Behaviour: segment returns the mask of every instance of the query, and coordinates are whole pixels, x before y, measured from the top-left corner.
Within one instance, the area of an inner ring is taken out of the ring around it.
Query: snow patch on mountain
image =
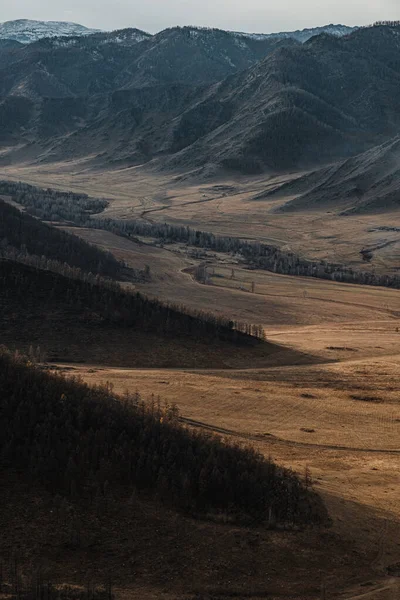
[[[134,28],[128,28],[121,30],[117,30],[110,32],[101,34],[96,36],[101,44],[106,44],[113,43],[128,46],[139,43],[154,36],[144,31]]]
[[[43,38],[55,37],[78,36],[88,35],[99,32],[101,30],[88,28],[79,24],[67,22],[49,21],[38,21],[23,19],[18,20],[8,21],[0,24],[0,39],[8,39],[15,40],[21,43],[26,44],[32,43]]]

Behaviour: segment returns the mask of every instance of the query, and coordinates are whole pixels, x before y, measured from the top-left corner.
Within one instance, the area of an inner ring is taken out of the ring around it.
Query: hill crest
[[[0,38],[11,39],[24,44],[31,43],[45,37],[70,36],[90,35],[101,30],[91,29],[77,23],[60,21],[44,21],[24,19],[8,21],[0,23]]]

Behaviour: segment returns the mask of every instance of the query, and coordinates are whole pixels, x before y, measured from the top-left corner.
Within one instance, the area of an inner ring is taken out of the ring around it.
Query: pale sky
[[[0,21],[22,18],[42,20],[60,20],[73,21],[88,26],[107,30],[128,27],[136,27],[153,33],[175,25],[190,25],[218,27],[223,29],[252,32],[272,32],[299,29],[332,23],[355,25],[369,24],[377,20],[400,20],[400,0],[0,0]]]

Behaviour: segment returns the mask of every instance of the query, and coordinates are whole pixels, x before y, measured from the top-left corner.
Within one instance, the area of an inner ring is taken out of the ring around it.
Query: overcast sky
[[[226,29],[253,32],[270,32],[303,28],[332,23],[341,23],[351,25],[366,24],[383,19],[400,19],[400,0],[0,0],[0,21],[22,18],[45,20],[63,20],[74,21],[89,26],[107,30],[128,27],[135,27],[153,32],[175,25],[188,25],[211,26]]]

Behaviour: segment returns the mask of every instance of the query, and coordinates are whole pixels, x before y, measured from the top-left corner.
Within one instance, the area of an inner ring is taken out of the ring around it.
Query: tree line
[[[92,279],[96,276],[114,279],[128,279],[132,281],[145,283],[151,279],[150,267],[146,265],[144,269],[137,269],[130,267],[119,261],[111,253],[85,241],[76,235],[53,227],[21,211],[0,199],[0,256],[28,264],[38,268],[51,270],[69,277],[81,279],[87,278]]]
[[[327,516],[322,502],[294,473],[266,459],[250,447],[246,448],[224,442],[218,437],[185,428],[179,421],[179,413],[174,405],[163,405],[154,397],[146,404],[138,394],[117,397],[108,385],[91,388],[80,381],[47,372],[21,358],[2,350],[0,358],[0,461],[4,467],[24,471],[36,482],[41,482],[53,493],[72,498],[84,497],[94,500],[121,489],[130,494],[134,489],[146,491],[167,505],[190,514],[224,514],[236,519],[250,518],[258,522],[266,520],[279,526],[319,522]]]
[[[387,26],[392,27],[396,27],[400,26],[400,20],[380,20],[382,21],[377,21],[373,23],[373,27]]]
[[[43,190],[22,183],[0,182],[0,193],[7,193],[17,202],[25,206],[42,218],[50,220],[56,214],[56,220],[63,219],[80,226],[105,230],[133,239],[137,236],[158,238],[164,244],[179,242],[194,247],[232,254],[243,260],[251,267],[287,275],[312,277],[347,283],[389,287],[400,289],[400,274],[382,275],[376,273],[356,270],[337,263],[330,263],[326,261],[313,261],[305,259],[291,252],[281,250],[276,246],[244,240],[239,238],[222,236],[184,226],[161,223],[150,223],[134,220],[119,220],[94,217],[107,205],[107,201],[89,198],[85,195],[70,194],[53,190]],[[87,208],[82,210],[81,203]],[[74,200],[76,195],[80,200]]]
[[[101,213],[109,204],[108,200],[89,197],[87,194],[60,191],[49,188],[44,189],[21,182],[13,182],[0,180],[0,194],[10,196],[19,204],[27,208],[27,212],[43,220],[54,221],[64,221],[74,223],[78,223],[83,221],[93,214]]]

